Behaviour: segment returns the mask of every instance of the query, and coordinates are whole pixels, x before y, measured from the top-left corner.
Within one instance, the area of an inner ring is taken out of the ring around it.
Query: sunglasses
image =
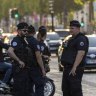
[[[27,29],[24,29],[20,31],[27,32],[29,31]]]

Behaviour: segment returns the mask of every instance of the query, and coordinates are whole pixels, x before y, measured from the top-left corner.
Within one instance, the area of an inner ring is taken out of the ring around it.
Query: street
[[[51,58],[50,65],[51,70],[48,74],[47,72],[47,76],[53,79],[56,87],[55,95],[53,96],[62,96],[61,86],[62,76],[62,72],[59,72],[58,70],[58,66],[57,57],[53,55]],[[84,73],[82,85],[83,85],[83,92],[84,96],[96,96],[96,73]],[[11,96],[9,95],[0,95],[1,96]]]
[[[65,83],[63,79],[64,87],[68,84],[68,88],[64,88],[67,90],[70,86],[72,92],[66,92],[71,94],[78,94],[78,90],[81,89],[76,87],[80,86],[82,73],[84,72],[82,79],[82,90],[83,96],[96,96],[96,0],[0,0],[0,96],[12,96],[12,91],[16,92],[20,95],[22,93],[26,93],[27,96],[29,91],[30,95],[32,90],[32,96],[35,93],[39,94],[38,96],[42,94],[46,96],[47,91],[51,94],[55,96],[63,96],[62,91],[62,75],[66,77]],[[64,71],[65,75],[63,75],[62,68],[60,64],[62,60],[62,65],[66,68]],[[81,70],[83,65],[85,65],[86,70]],[[47,63],[45,62],[49,63],[49,66],[45,65],[43,67],[43,63]],[[47,76],[51,80],[49,81],[45,80]],[[72,63],[74,66],[71,71]],[[80,68],[77,67],[80,62]],[[55,86],[55,94],[54,91],[54,84]],[[35,91],[33,93],[32,87]],[[50,61],[48,59],[50,55]],[[14,81],[16,76],[16,82]],[[67,83],[66,80],[70,80]],[[50,81],[52,81],[52,83],[50,85]],[[53,89],[52,87],[49,86],[53,85]],[[43,61],[43,59],[47,59]],[[16,89],[14,88],[16,85]],[[20,91],[19,93],[16,91]],[[13,65],[14,67],[10,66]],[[44,82],[46,81],[49,83]],[[12,64],[15,63],[17,64]],[[79,81],[78,79],[79,76]],[[32,78],[32,83],[31,81]],[[39,88],[39,93],[38,91]],[[74,91],[75,88],[75,93]]]
[[[56,86],[56,87],[55,95],[53,96],[62,96],[61,86],[62,76],[62,72],[59,72],[58,70],[58,66],[57,57],[53,56],[52,57],[50,63],[51,70],[50,73],[47,74],[49,77],[53,79]],[[82,86],[83,84],[82,88],[83,86],[83,92],[84,96],[95,96],[96,94],[96,73],[84,73],[83,77]]]

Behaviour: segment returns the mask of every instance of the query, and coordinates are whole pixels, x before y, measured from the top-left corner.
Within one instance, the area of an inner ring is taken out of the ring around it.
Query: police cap
[[[47,31],[46,27],[44,26],[40,26],[38,32],[39,30],[39,34],[41,32],[46,33]]]
[[[80,21],[75,20],[71,20],[73,21],[70,21],[70,26],[81,27],[81,26],[79,22]]]
[[[41,38],[42,37],[47,34],[47,30],[45,26],[40,26],[38,32],[39,30],[39,34],[41,34]]]
[[[28,28],[28,24],[24,22],[22,22],[17,25],[17,29],[20,29],[18,30],[23,29],[27,29]]]

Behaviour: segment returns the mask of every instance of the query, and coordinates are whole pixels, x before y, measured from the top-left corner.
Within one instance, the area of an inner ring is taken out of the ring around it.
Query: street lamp
[[[51,11],[51,15],[52,21],[52,31],[54,31],[54,11]]]
[[[52,31],[54,31],[54,14],[53,5],[54,1],[53,0],[49,0],[49,10],[51,15],[52,21],[51,25],[52,23]]]

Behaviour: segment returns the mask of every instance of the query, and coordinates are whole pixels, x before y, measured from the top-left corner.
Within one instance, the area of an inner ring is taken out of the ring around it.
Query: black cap
[[[28,28],[28,33],[35,33],[35,29],[34,26],[30,25]]]
[[[44,26],[40,26],[38,31],[40,32],[38,33],[42,32],[46,33],[47,31],[46,27]]]
[[[17,29],[20,29],[18,30],[23,29],[24,29],[28,28],[28,24],[24,22],[22,22],[17,25]]]
[[[39,33],[41,36],[42,37],[46,35],[47,34],[47,30],[45,26],[40,26],[38,32],[39,30]]]
[[[70,26],[81,27],[81,26],[79,22],[80,21],[75,20],[71,20],[73,21],[70,21]]]

